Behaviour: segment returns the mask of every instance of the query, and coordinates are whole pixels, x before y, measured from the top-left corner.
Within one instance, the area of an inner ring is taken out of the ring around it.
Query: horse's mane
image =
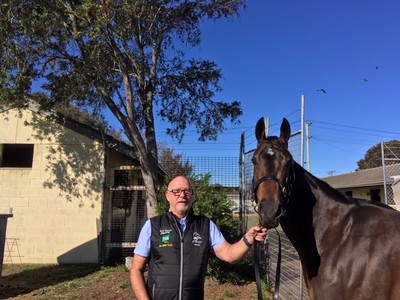
[[[311,185],[313,189],[317,189],[321,191],[331,199],[331,200],[350,205],[370,205],[377,206],[389,209],[394,209],[387,205],[380,202],[363,199],[350,197],[344,194],[321,179],[318,178],[295,162],[296,167],[298,172],[301,172],[307,182]]]

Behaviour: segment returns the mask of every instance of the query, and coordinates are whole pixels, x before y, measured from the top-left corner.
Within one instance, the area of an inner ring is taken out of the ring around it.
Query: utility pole
[[[304,167],[304,129],[305,111],[305,97],[306,96],[302,95],[301,100],[301,155],[300,160],[301,158],[301,166]]]
[[[265,120],[265,136],[268,137],[269,137],[270,125],[270,119],[268,116]]]
[[[307,169],[310,173],[311,171],[311,164],[310,147],[310,141],[312,136],[309,135],[309,127],[311,126],[312,122],[306,122],[306,133],[307,151]]]

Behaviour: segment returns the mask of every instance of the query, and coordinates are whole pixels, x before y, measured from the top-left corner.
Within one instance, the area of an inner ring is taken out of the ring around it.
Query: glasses
[[[167,190],[172,193],[176,196],[178,196],[183,192],[185,192],[186,195],[192,195],[193,191],[190,189],[174,189],[170,190]]]

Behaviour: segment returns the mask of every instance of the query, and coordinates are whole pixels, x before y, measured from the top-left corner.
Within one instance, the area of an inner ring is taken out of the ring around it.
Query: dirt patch
[[[107,267],[100,267],[96,265],[56,265],[52,266],[34,265],[4,265],[0,291],[0,299],[119,299],[123,300],[128,299],[135,299],[130,285],[129,276],[129,272],[125,266]],[[246,283],[240,286],[231,284],[219,284],[213,280],[207,277],[205,289],[206,293],[205,299],[215,300],[230,299],[257,299],[257,292],[255,282]]]

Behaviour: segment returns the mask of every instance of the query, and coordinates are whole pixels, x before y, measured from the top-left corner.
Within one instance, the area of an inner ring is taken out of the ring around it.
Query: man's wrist
[[[243,242],[244,242],[246,246],[250,248],[253,244],[250,243],[246,237],[246,234],[244,234],[242,240],[243,238]]]

